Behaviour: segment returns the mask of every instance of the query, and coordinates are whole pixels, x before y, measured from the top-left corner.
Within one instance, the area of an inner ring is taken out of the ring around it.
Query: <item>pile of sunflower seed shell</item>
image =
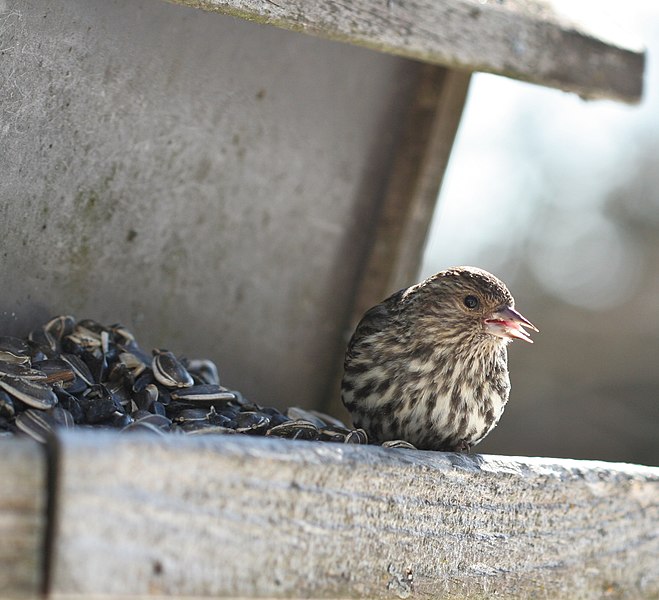
[[[57,316],[30,333],[26,339],[0,335],[0,437],[23,433],[43,443],[53,431],[62,428],[112,428],[123,432],[148,431],[158,434],[178,433],[190,435],[225,434],[238,433],[296,439],[361,444],[368,443],[367,434],[361,429],[351,430],[340,421],[322,413],[293,407],[282,412],[275,408],[261,406],[245,399],[241,393],[221,386],[217,366],[211,360],[188,360],[163,349],[154,349],[151,354],[142,350],[131,332],[119,324],[106,326],[89,319],[77,321],[73,316]],[[411,447],[404,442],[389,442],[384,445],[394,447]]]

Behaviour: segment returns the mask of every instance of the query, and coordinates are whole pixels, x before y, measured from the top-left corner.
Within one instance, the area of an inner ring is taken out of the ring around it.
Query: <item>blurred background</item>
[[[546,455],[659,464],[659,63],[659,3],[650,0],[581,2],[555,2],[567,15],[601,27],[616,27],[647,46],[645,93],[642,103],[633,107],[606,101],[584,101],[573,95],[485,74],[475,74],[426,248],[421,278],[452,265],[477,265],[495,273],[509,285],[520,311],[540,328],[533,346],[515,342],[510,348],[512,391],[506,414],[495,431],[477,449],[485,453]]]

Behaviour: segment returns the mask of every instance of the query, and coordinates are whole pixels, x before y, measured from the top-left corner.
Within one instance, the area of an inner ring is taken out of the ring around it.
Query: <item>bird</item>
[[[358,324],[347,346],[341,389],[342,402],[351,415],[355,427],[364,430],[373,444],[402,439],[418,449],[454,452],[468,452],[488,435],[499,421],[511,393],[506,346],[515,338],[533,344],[528,329],[538,332],[537,328],[516,310],[513,297],[503,281],[485,270],[467,265],[444,270],[411,287],[398,291],[366,312]]]

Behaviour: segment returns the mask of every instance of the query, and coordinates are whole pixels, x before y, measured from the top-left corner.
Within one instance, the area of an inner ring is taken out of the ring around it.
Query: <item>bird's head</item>
[[[515,309],[513,297],[503,282],[489,272],[473,267],[455,267],[436,274],[423,282],[409,289],[406,294],[417,296],[415,304],[423,306],[426,326],[432,321],[434,325],[461,338],[467,335],[471,337],[475,336],[486,340],[493,336],[507,342],[517,338],[532,344],[530,336],[526,329],[539,330]]]

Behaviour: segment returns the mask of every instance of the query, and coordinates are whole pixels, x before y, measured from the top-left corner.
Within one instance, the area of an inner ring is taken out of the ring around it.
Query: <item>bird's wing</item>
[[[402,289],[397,292],[379,304],[373,307],[366,312],[358,324],[348,344],[346,356],[346,359],[354,357],[354,353],[355,345],[361,340],[386,329],[396,317],[399,311],[402,299],[406,289]]]

